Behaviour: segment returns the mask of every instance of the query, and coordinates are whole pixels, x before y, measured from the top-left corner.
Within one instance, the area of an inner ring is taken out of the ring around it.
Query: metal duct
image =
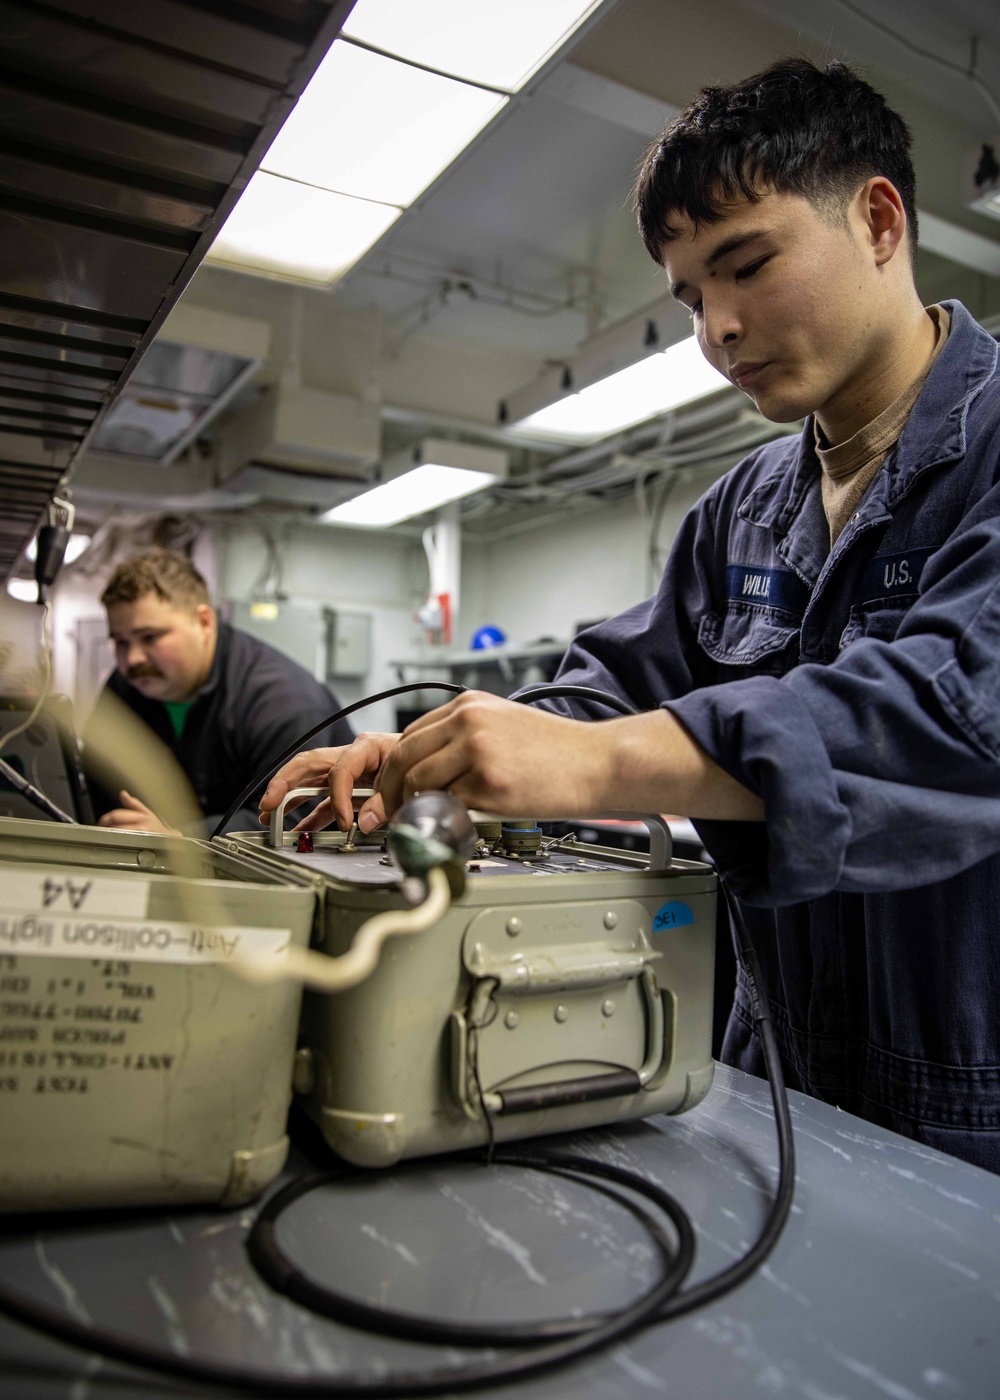
[[[287,115],[341,28],[354,0],[47,0],[0,0],[0,460],[0,576],[7,578],[59,482],[67,477],[197,268]]]

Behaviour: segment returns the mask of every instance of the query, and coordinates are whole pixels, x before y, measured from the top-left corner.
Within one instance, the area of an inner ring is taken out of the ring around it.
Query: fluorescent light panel
[[[600,0],[425,0],[359,0],[344,33],[457,76],[444,77],[337,40],[320,65],[208,253],[209,260],[250,272],[328,286],[353,265],[493,118],[508,98],[468,84],[484,83],[514,91],[560,46]]]
[[[37,601],[37,585],[34,580],[18,578],[12,578],[7,581],[6,590],[9,596],[19,600],[33,603]]]
[[[502,107],[506,99],[488,91],[414,68],[346,44],[335,43],[261,163],[262,170],[359,198],[407,207]]]
[[[209,253],[213,260],[249,271],[327,285],[344,272],[394,223],[401,210],[389,205],[378,204],[315,188],[259,171],[253,178]]]
[[[730,382],[709,365],[693,336],[646,358],[548,406],[510,425],[531,433],[570,443],[589,443],[728,386]]]
[[[425,463],[326,512],[319,518],[324,523],[372,528],[394,525],[413,516],[421,515],[489,486],[498,479],[495,475],[433,463]]]
[[[517,91],[601,2],[597,0],[498,0],[420,0],[358,0],[344,27],[344,33],[410,60],[428,65],[466,80]]]

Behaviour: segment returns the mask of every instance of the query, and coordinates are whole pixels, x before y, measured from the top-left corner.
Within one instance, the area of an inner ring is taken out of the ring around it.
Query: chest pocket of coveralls
[[[917,601],[919,580],[925,563],[936,551],[937,545],[894,554],[877,556],[866,566],[858,586],[858,594],[851,608],[848,621],[840,637],[840,651],[861,638],[888,641],[894,640],[912,605]]]
[[[698,625],[698,641],[703,652],[713,661],[726,668],[737,668],[744,675],[784,675],[798,663],[800,626],[809,595],[806,585],[789,569],[729,563],[726,569],[727,610],[705,614]],[[737,679],[736,674],[721,675],[720,680]]]
[[[744,675],[784,675],[798,662],[800,627],[790,624],[792,620],[770,610],[732,602],[724,615],[710,613],[702,617],[698,629],[698,641],[705,654],[715,662],[727,667],[739,668]]]
[[[917,598],[915,593],[905,605],[881,606],[869,603],[852,607],[848,621],[841,635],[839,646],[841,652],[858,639],[867,638],[884,641],[893,641],[909,610],[909,605]]]

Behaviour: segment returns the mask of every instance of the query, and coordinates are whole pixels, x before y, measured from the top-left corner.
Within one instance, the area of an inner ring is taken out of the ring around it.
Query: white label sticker
[[[283,956],[292,940],[290,929],[229,926],[203,926],[184,922],[54,915],[49,911],[37,911],[0,914],[0,953],[59,958],[80,958],[111,957],[132,961],[198,964],[231,961],[236,954]]]
[[[45,915],[67,914],[72,915],[83,914],[144,919],[148,908],[149,881],[129,878],[117,879],[90,875],[84,871],[69,874],[65,869],[6,870],[0,873],[0,901],[5,909],[41,912]]]

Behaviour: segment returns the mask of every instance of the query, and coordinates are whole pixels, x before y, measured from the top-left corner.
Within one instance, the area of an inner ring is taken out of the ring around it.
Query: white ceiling
[[[393,317],[417,306],[427,293],[380,275],[386,270],[406,271],[402,258],[420,259],[427,282],[459,270],[488,282],[494,275],[519,288],[554,299],[566,297],[573,272],[589,274],[604,322],[612,321],[659,295],[663,287],[636,237],[626,203],[637,161],[659,124],[629,130],[630,121],[685,104],[703,82],[734,80],[785,53],[804,51],[818,60],[841,55],[862,66],[915,127],[920,202],[934,212],[992,239],[999,226],[962,208],[956,160],[998,129],[986,104],[969,81],[907,51],[835,0],[705,0],[696,6],[671,0],[623,0],[566,61],[599,79],[592,106],[598,108],[601,78],[627,111],[630,92],[645,95],[647,112],[629,112],[624,124],[609,119],[610,103],[588,113],[559,99],[562,84],[550,79],[535,96],[515,107],[464,162],[447,175],[349,276],[338,298],[349,305],[377,304]],[[966,0],[944,7],[934,0],[865,0],[865,9],[915,43],[956,62],[968,62],[972,33],[980,34],[979,64],[1000,98],[1000,6]],[[473,307],[455,295],[428,321],[427,332],[564,356],[586,330],[583,312],[560,315],[542,323]],[[941,145],[951,145],[955,154],[948,164],[938,158]]]
[[[703,83],[734,81],[787,53],[804,53],[820,62],[837,55],[860,66],[914,128],[919,205],[951,227],[974,233],[973,248],[986,259],[977,271],[942,258],[948,243],[934,223],[933,251],[921,255],[920,276],[926,296],[963,295],[981,316],[1000,311],[1000,277],[983,272],[993,258],[1000,274],[1000,224],[963,208],[960,164],[970,150],[1000,133],[1000,124],[969,79],[920,57],[853,12],[858,7],[911,42],[961,66],[969,62],[972,37],[978,37],[978,73],[1000,103],[1000,5],[988,0],[864,0],[639,0],[619,0],[537,89],[514,102],[488,132],[407,213],[335,290],[302,292],[302,378],[323,387],[359,393],[359,368],[351,353],[362,321],[378,327],[381,351],[364,365],[364,391],[428,424],[494,427],[496,401],[574,351],[592,333],[662,296],[666,285],[640,245],[628,207],[628,194],[641,153],[673,109],[686,103]],[[266,318],[273,324],[272,353],[264,378],[276,378],[287,351],[292,288],[204,266],[186,295],[191,304]]]

